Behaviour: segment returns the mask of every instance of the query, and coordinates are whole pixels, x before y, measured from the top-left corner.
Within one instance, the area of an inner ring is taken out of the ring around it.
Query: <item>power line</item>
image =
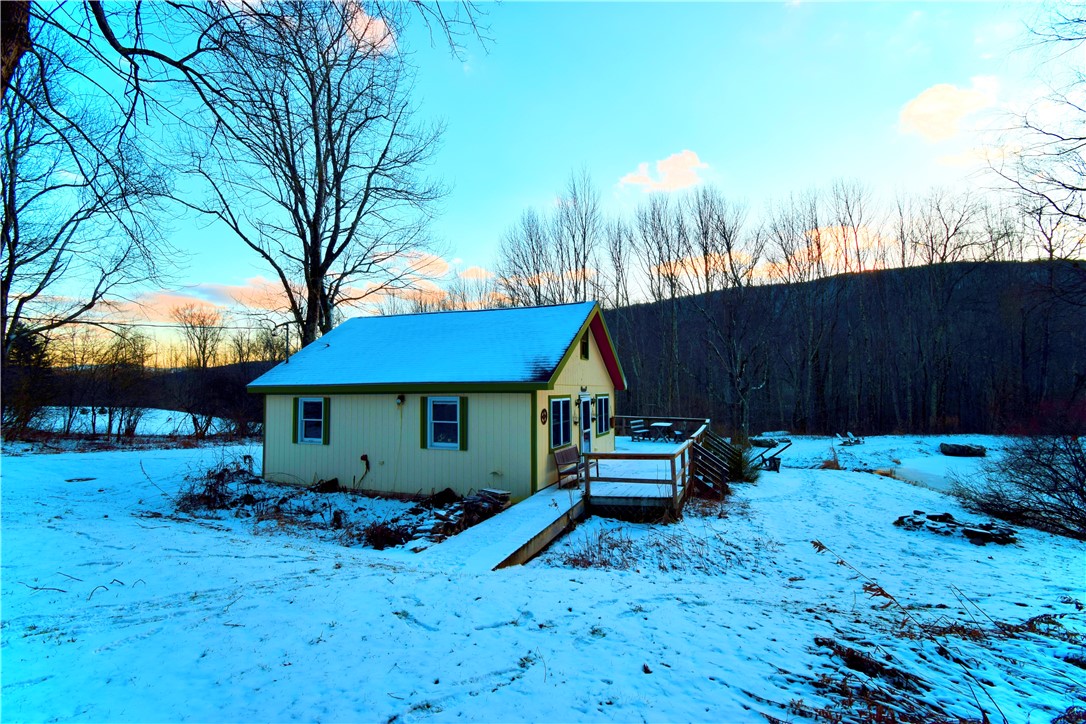
[[[228,330],[275,331],[273,328],[284,325],[255,326],[233,325],[185,325],[162,322],[129,322],[102,320],[73,320],[64,324],[91,326],[113,326],[125,328],[146,328],[177,329],[181,330],[194,328],[216,328]],[[19,319],[35,322],[52,322],[57,321],[52,319],[23,316]]]

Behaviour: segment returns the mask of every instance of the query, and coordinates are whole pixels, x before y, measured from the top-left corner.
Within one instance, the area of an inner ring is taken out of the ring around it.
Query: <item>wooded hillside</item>
[[[733,432],[748,418],[751,431],[783,429],[809,433],[968,432],[1040,431],[1054,425],[1086,427],[1086,271],[1081,262],[1004,262],[947,264],[840,275],[806,283],[753,286],[612,310],[605,315],[628,377],[629,390],[617,400],[621,414],[708,416]]]

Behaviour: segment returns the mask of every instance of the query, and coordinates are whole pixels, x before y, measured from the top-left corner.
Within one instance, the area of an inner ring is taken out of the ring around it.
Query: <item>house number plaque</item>
[[[546,408],[543,408],[540,413],[540,418],[541,424],[546,424],[548,419],[548,412]]]

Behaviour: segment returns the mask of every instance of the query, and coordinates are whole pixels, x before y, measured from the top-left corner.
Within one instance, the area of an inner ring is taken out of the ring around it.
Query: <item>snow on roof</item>
[[[595,301],[553,306],[351,318],[251,383],[249,389],[259,392],[261,388],[348,385],[455,383],[542,383],[548,380],[596,306]]]

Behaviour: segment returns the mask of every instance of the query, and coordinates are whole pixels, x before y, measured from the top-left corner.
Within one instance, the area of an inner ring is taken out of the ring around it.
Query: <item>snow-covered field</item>
[[[189,415],[181,411],[149,408],[142,411],[136,430],[136,436],[147,436],[192,435],[193,425]],[[71,432],[75,434],[104,434],[107,422],[105,412],[93,416],[91,408],[83,407],[75,410]],[[63,430],[68,409],[60,407],[44,407],[41,412],[41,417],[35,425],[46,431],[59,432]],[[228,422],[216,417],[212,422],[210,432],[214,434],[228,430]]]
[[[677,525],[654,526],[591,518],[526,566],[484,573],[427,569],[424,555],[342,546],[331,537],[225,516],[220,519],[175,516],[171,500],[190,475],[259,449],[244,448],[44,454],[6,446],[2,463],[2,714],[4,721],[732,721],[797,720],[854,721],[878,714],[862,699],[847,705],[846,694],[865,683],[869,701],[912,707],[915,721],[964,718],[1046,723],[1072,705],[1085,706],[1086,544],[1026,529],[1016,545],[978,547],[963,539],[894,527],[893,520],[916,509],[977,520],[938,490],[949,466],[976,466],[937,455],[938,439],[902,436],[837,450],[842,468],[919,471],[912,483],[862,472],[811,469],[829,456],[828,439],[797,439],[780,474],[764,474],[757,485],[739,486],[728,504],[692,504]],[[401,504],[380,501],[376,513],[393,514]],[[872,580],[899,603],[870,594]],[[975,440],[999,448],[998,439]]]

